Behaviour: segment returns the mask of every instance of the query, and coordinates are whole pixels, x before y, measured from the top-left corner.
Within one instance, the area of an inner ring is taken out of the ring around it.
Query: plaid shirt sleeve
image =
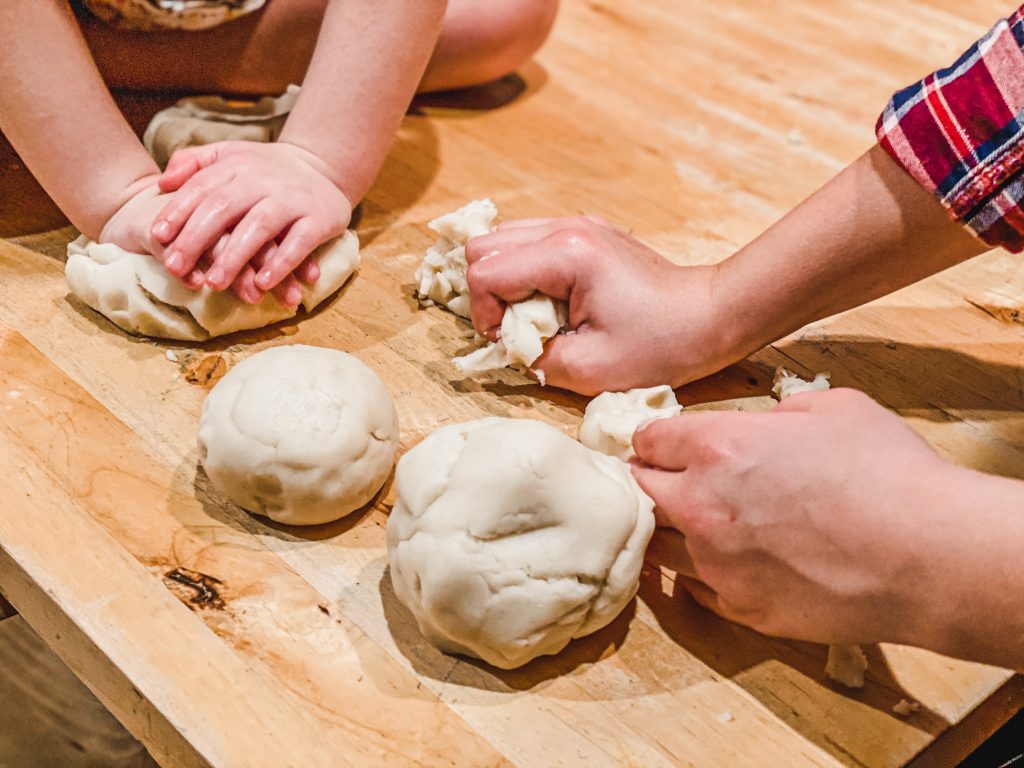
[[[896,93],[882,112],[875,129],[880,144],[916,181],[939,198],[953,219],[968,225],[985,243],[1015,252],[1024,251],[1024,61],[1024,5],[1008,18],[1000,21],[953,64]]]

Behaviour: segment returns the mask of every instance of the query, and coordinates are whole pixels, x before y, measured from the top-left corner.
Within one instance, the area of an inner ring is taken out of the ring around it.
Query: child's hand
[[[157,175],[140,181],[140,190],[130,198],[107,220],[99,235],[99,242],[114,244],[129,252],[154,254],[159,259],[162,249],[160,245],[151,238],[150,231],[153,220],[157,215],[170,201],[171,196],[162,194],[157,184]]]
[[[496,232],[470,240],[466,250],[473,322],[479,332],[494,341],[507,303],[526,299],[536,291],[568,302],[571,332],[551,339],[534,367],[543,371],[548,383],[585,394],[667,384],[675,386],[714,372],[735,359],[723,333],[729,320],[716,318],[715,286],[717,270],[714,266],[677,267],[633,238],[592,217],[572,218],[504,222]]]
[[[945,596],[934,588],[942,576],[928,569],[941,558],[935,553],[957,546],[955,515],[949,514],[948,490],[961,470],[945,463],[904,422],[857,391],[840,389],[792,396],[769,413],[701,412],[650,422],[634,435],[634,476],[657,504],[658,523],[683,532],[673,547],[658,543],[651,554],[676,572],[697,602],[727,618],[768,634],[818,642],[856,643],[886,641],[922,644],[948,607]]]
[[[170,272],[189,281],[202,280],[213,289],[222,290],[239,280],[259,292],[273,289],[286,305],[297,306],[302,294],[293,272],[308,283],[316,280],[320,271],[310,255],[321,243],[344,233],[350,222],[352,207],[347,197],[328,176],[326,168],[313,153],[287,143],[224,142],[175,152],[159,182],[162,190],[176,192],[173,199],[153,222],[152,239],[164,247],[163,260]],[[216,251],[208,268],[196,270],[203,254],[214,248],[226,233],[228,238]]]

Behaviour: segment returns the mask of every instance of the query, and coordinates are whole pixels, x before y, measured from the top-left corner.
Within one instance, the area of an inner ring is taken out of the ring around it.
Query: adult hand
[[[552,338],[533,368],[543,370],[547,383],[586,394],[665,384],[677,386],[718,370],[736,359],[721,330],[728,319],[716,317],[716,266],[679,267],[638,241],[595,217],[551,218],[504,222],[495,232],[470,240],[466,248],[472,319],[479,333],[495,341],[506,306],[539,292],[569,303],[569,332]]]
[[[643,489],[655,500],[659,524],[682,532],[676,547],[659,546],[660,559],[676,573],[697,602],[722,616],[767,634],[818,642],[851,643],[886,641],[926,644],[949,607],[936,596],[936,574],[929,572],[956,540],[955,516],[943,515],[958,468],[944,463],[925,442],[900,419],[857,391],[839,389],[792,396],[768,413],[693,412],[647,424],[634,435],[634,475]]]

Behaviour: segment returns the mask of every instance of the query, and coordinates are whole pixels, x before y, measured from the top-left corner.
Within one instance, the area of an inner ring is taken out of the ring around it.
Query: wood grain
[[[371,508],[329,526],[292,530],[248,516],[218,496],[196,464],[195,425],[206,389],[182,370],[216,354],[228,365],[268,345],[310,343],[351,351],[382,376],[396,398],[405,450],[441,424],[488,415],[529,416],[574,432],[586,401],[504,372],[479,381],[463,379],[448,360],[468,348],[464,323],[436,309],[420,310],[413,296],[413,271],[431,238],[424,222],[475,197],[492,196],[505,217],[593,212],[622,225],[681,264],[715,261],[730,254],[871,144],[873,120],[892,90],[951,60],[1007,8],[996,2],[839,0],[835,3],[665,0],[625,5],[607,0],[566,0],[553,40],[522,75],[470,93],[419,99],[359,216],[364,261],[355,280],[323,310],[297,321],[196,346],[157,343],[128,336],[66,295],[62,252],[72,230],[18,231],[0,246],[0,447],[8,503],[0,517],[0,587],[44,640],[166,765],[805,765],[896,766],[905,764],[1011,679],[1007,672],[897,646],[870,647],[868,684],[862,692],[843,691],[824,680],[824,647],[770,639],[719,620],[691,604],[666,573],[646,569],[638,601],[607,629],[511,673],[437,653],[424,642],[389,588],[383,529],[393,492],[388,488]],[[1024,281],[1016,257],[995,251],[862,309],[819,323],[680,393],[691,408],[767,408],[772,369],[781,362],[802,372],[831,370],[834,383],[862,388],[902,415],[947,457],[987,471],[1024,478]],[[902,697],[922,703],[921,711],[903,719],[891,711]]]

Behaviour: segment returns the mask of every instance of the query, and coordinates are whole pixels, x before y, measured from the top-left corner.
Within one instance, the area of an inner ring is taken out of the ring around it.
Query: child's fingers
[[[207,283],[214,289],[221,290],[232,282],[245,265],[250,262],[267,246],[274,243],[276,237],[294,221],[294,216],[269,199],[264,199],[249,209],[234,228],[227,244],[207,274]],[[264,252],[263,257],[269,260],[271,253]]]
[[[213,164],[219,158],[219,147],[215,144],[177,150],[172,155],[164,171],[158,179],[158,186],[162,192],[167,193],[177,190],[189,179],[199,171]]]
[[[299,267],[295,273],[299,280],[308,284],[313,284],[319,279],[321,272],[316,255],[310,255]]]
[[[258,289],[255,284],[255,278],[256,272],[251,266],[246,265],[233,282],[231,286],[234,293],[244,302],[255,305],[260,303],[265,295],[264,292]]]
[[[272,293],[282,305],[290,309],[294,309],[298,307],[302,299],[302,290],[299,282],[294,274],[288,274],[283,278],[279,284],[272,289]]]
[[[209,194],[226,185],[234,178],[232,173],[215,168],[208,168],[192,177],[179,189],[175,192],[169,201],[155,218],[150,229],[151,235],[155,241],[165,245],[171,243],[177,236],[195,210]]]
[[[327,228],[313,219],[306,217],[295,222],[281,241],[276,253],[272,258],[268,258],[264,268],[257,273],[257,285],[264,290],[269,290],[280,283],[285,277],[289,275],[323,243],[340,233]]]
[[[228,233],[250,208],[252,201],[248,199],[233,199],[219,195],[211,195],[198,206],[173,242],[164,253],[164,263],[170,273],[182,276],[190,272],[203,254],[213,247],[224,234]],[[231,282],[230,278],[214,288],[221,290],[229,286]],[[215,260],[213,269],[216,269],[219,260]]]

